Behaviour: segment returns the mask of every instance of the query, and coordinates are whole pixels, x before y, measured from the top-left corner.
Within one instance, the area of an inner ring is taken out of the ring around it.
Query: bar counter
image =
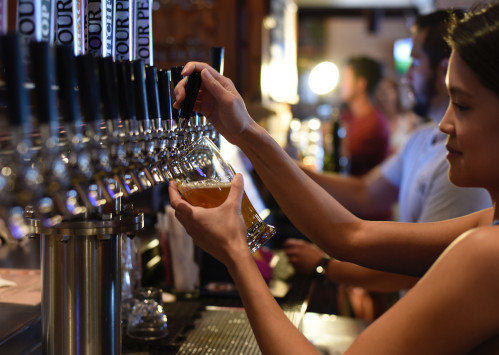
[[[164,338],[154,341],[139,341],[129,338],[123,328],[122,335],[122,353],[132,355],[163,354],[243,354],[248,355],[261,353],[258,348],[240,300],[236,297],[201,296],[195,299],[178,300],[174,302],[165,304],[165,311],[168,318],[168,335]],[[325,354],[341,354],[355,338],[368,324],[344,317],[306,312],[310,283],[310,279],[297,276],[292,276],[291,287],[286,296],[278,300],[285,313],[296,326]],[[40,305],[20,305],[0,302],[0,354],[42,354],[41,310]],[[40,265],[39,242],[36,238],[20,244],[13,243],[0,246],[0,268],[38,269]]]

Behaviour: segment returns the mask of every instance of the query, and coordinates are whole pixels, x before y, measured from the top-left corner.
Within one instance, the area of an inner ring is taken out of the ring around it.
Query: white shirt
[[[416,129],[407,142],[404,147],[384,162],[381,167],[382,174],[388,181],[399,188],[399,222],[426,222],[437,221],[457,217],[490,207],[491,203],[490,197],[486,189],[470,188],[461,188],[454,185],[448,180],[448,163],[446,157],[445,141],[435,124],[431,122]]]

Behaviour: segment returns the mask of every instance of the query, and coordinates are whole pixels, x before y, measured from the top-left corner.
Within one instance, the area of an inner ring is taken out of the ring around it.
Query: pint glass
[[[208,137],[202,137],[187,148],[172,161],[170,165],[171,177],[177,182],[178,190],[187,201],[193,205],[208,208],[216,207],[222,204],[228,196],[231,182],[235,174],[231,166],[223,159],[217,146]],[[243,194],[241,210],[247,230],[247,241],[249,249],[253,253],[276,233],[276,229],[262,220],[245,193]]]

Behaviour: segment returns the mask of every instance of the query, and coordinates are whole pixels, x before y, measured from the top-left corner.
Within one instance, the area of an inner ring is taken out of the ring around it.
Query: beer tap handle
[[[201,84],[201,74],[198,72],[194,72],[188,76],[185,88],[186,93],[185,98],[183,102],[179,111],[179,117],[182,122],[179,123],[181,128],[185,129],[190,118],[194,107]]]
[[[146,87],[145,82],[145,69],[143,60],[139,59],[134,61],[133,62],[134,87],[135,93],[135,99],[137,120],[142,123],[145,132],[150,130],[149,112]]]
[[[176,66],[171,68],[171,79],[173,87],[174,89],[176,86],[183,78],[182,72],[184,67],[182,66]]]
[[[221,74],[223,75],[224,67],[224,47],[212,47],[211,50],[212,67],[216,70]]]
[[[134,90],[132,82],[132,63],[129,61],[120,61],[116,62],[117,68],[118,93],[120,106],[120,115],[124,121],[132,120],[136,120],[136,115],[134,101]]]
[[[9,123],[11,127],[20,127],[23,134],[30,134],[31,130],[28,92],[25,86],[26,82],[26,74],[23,62],[24,57],[21,52],[20,38],[18,34],[8,33],[0,38],[1,40],[0,49],[4,70],[6,89],[6,98],[8,113]]]
[[[117,78],[114,64],[111,57],[99,57],[97,60],[98,74],[103,105],[102,108],[105,119],[114,120],[119,118],[119,102],[117,90]]]
[[[224,47],[212,47],[211,51],[212,67],[218,71],[219,73],[223,75],[224,69],[224,56],[225,52]],[[207,132],[211,137],[211,138],[220,149],[220,137],[219,133],[215,131],[215,130],[211,124],[207,124]],[[206,117],[201,118],[206,122]]]
[[[179,82],[183,79],[183,75],[181,73],[184,67],[182,66],[175,66],[170,69],[171,77],[171,84],[173,88],[174,89]],[[173,108],[173,118],[177,123],[178,126],[179,116],[179,112],[177,109]]]
[[[173,131],[173,114],[172,110],[171,87],[171,72],[168,70],[164,70],[160,69],[158,72],[158,82],[159,102],[161,111],[161,115],[166,124],[167,131]]]
[[[98,127],[102,119],[100,107],[100,92],[97,77],[95,59],[91,54],[84,54],[76,57],[77,74],[81,106],[84,118],[87,124],[95,124],[96,132],[99,132]]]
[[[30,54],[31,58],[37,58],[33,62],[33,76],[35,85],[37,118],[40,125],[48,125],[50,137],[58,140],[59,129],[59,121],[57,111],[55,89],[55,61],[53,48],[46,42],[31,41],[30,46]]]
[[[76,89],[77,85],[76,78],[76,65],[73,46],[58,45],[56,48],[57,76],[57,80],[59,88],[58,92],[61,112],[64,122],[74,126],[77,134],[81,134],[81,117]]]
[[[158,84],[157,77],[158,79],[157,68],[154,66],[146,66],[146,79],[147,93],[149,113],[151,119],[161,119],[160,106],[159,99]]]

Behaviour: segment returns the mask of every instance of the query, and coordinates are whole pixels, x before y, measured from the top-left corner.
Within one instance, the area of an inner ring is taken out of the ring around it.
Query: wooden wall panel
[[[260,91],[261,41],[261,24],[267,8],[267,0],[214,0],[211,6],[192,6],[188,8],[183,8],[178,5],[161,5],[153,14],[154,63],[159,68],[170,68],[178,65],[182,65],[191,60],[210,62],[211,46],[225,47],[225,67],[224,74],[232,79],[241,93],[253,96]]]

